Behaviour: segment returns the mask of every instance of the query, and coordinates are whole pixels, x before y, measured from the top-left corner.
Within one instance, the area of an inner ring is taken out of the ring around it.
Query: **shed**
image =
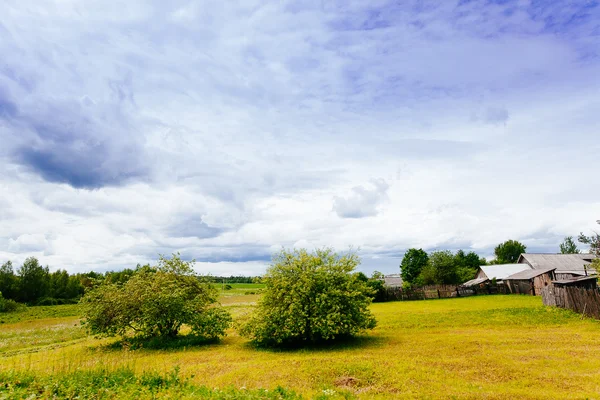
[[[554,279],[554,274],[555,268],[549,268],[545,269],[528,269],[514,274],[506,278],[505,280],[509,289],[510,293],[537,295],[541,295],[541,289],[551,284]]]
[[[582,276],[568,279],[564,279],[553,281],[551,283],[557,287],[576,287],[589,289],[593,289],[597,288],[597,276]]]
[[[522,264],[497,264],[495,265],[488,265],[480,266],[477,274],[475,278],[486,278],[490,280],[494,279],[501,281],[511,275],[522,271],[531,268]]]
[[[591,261],[597,257],[592,254],[553,254],[531,253],[522,253],[516,261],[520,264],[527,264],[533,269],[542,269],[555,268],[555,277],[560,280],[595,274],[595,270],[590,267]]]
[[[390,274],[392,275],[388,275],[384,276],[384,286],[391,287],[402,287],[403,281],[400,275],[401,274]]]

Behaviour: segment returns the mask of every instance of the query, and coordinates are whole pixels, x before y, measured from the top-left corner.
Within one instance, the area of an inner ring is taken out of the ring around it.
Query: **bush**
[[[191,327],[191,334],[208,339],[212,339],[224,336],[226,329],[231,325],[231,315],[217,306],[218,290],[195,274],[192,267],[192,262],[183,262],[175,253],[170,260],[161,256],[157,267],[141,268],[124,284],[106,282],[89,291],[81,300],[84,307],[84,323],[92,333],[102,336],[110,336],[119,335],[124,337],[131,333],[137,338],[176,338],[183,323]]]
[[[10,312],[17,311],[21,309],[25,308],[25,306],[11,299],[5,299],[2,295],[2,293],[0,293],[0,312]]]
[[[339,256],[330,249],[318,250],[312,253],[303,249],[290,251],[283,250],[273,258],[273,263],[264,278],[266,285],[264,294],[252,318],[242,328],[241,333],[257,344],[270,346],[277,345],[293,345],[333,340],[341,337],[354,335],[364,330],[374,328],[377,322],[368,309],[373,293],[364,281],[356,278],[352,273],[360,262],[358,256],[353,253]]]
[[[57,299],[49,297],[44,297],[38,301],[36,305],[41,306],[51,306],[61,304]]]

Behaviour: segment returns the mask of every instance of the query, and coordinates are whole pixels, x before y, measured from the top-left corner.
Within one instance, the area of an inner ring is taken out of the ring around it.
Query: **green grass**
[[[265,390],[247,390],[230,387],[224,389],[212,388],[190,384],[188,380],[179,378],[179,370],[177,366],[172,372],[166,374],[152,373],[145,373],[137,375],[130,368],[122,368],[111,371],[101,368],[88,371],[81,371],[57,376],[55,375],[40,377],[30,373],[18,372],[0,373],[0,398],[17,399],[32,398],[32,394],[38,398],[84,399],[88,398],[99,399],[129,398],[144,399],[168,398],[173,399],[211,399],[215,400],[240,399],[248,400],[261,399],[300,399],[301,397],[290,391],[280,388],[271,391]]]
[[[297,350],[268,350],[254,348],[233,329],[222,342],[164,350],[141,349],[129,350],[114,346],[115,339],[95,339],[75,330],[76,316],[48,317],[49,310],[35,314],[43,318],[0,325],[0,342],[10,341],[0,353],[0,382],[11,373],[19,380],[33,379],[36,383],[21,390],[33,394],[33,387],[67,385],[80,379],[77,374],[95,374],[100,370],[108,381],[125,369],[131,377],[123,392],[90,384],[90,390],[105,390],[117,397],[149,397],[152,391],[139,383],[144,375],[167,376],[175,366],[180,366],[179,376],[188,386],[160,388],[160,396],[187,397],[195,390],[230,390],[232,399],[247,392],[260,397],[260,388],[273,390],[279,386],[306,398],[360,398],[503,399],[508,398],[537,399],[600,398],[600,321],[584,319],[570,311],[542,306],[540,297],[500,295],[453,299],[372,304],[372,310],[379,323],[377,328],[369,334],[343,343]],[[224,297],[223,302],[238,322],[246,318],[258,296],[239,295]]]
[[[264,284],[256,283],[229,283],[225,282],[225,284],[219,283],[214,284],[217,289],[219,289],[221,297],[228,297],[244,295],[250,295],[259,294],[265,286]],[[231,286],[231,289],[223,289],[227,285]]]
[[[71,305],[43,306],[37,306],[27,307],[22,310],[13,312],[0,313],[0,324],[22,322],[50,318],[72,317],[80,315],[80,307],[76,304]]]

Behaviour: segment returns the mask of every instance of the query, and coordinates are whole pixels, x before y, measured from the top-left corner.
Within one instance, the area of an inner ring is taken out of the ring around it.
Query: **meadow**
[[[0,317],[0,381],[7,381],[5,387],[0,386],[0,398],[36,393],[44,398],[50,388],[65,386],[62,396],[67,397],[70,389],[65,382],[85,388],[99,398],[111,398],[116,393],[128,397],[149,398],[158,394],[162,397],[181,398],[199,396],[207,398],[360,398],[502,399],[507,398],[537,399],[600,398],[600,321],[587,319],[567,310],[544,307],[539,297],[511,295],[496,295],[465,298],[372,304],[371,308],[378,321],[377,329],[354,340],[338,344],[291,350],[267,350],[253,347],[232,328],[226,338],[220,342],[162,350],[125,348],[115,344],[116,339],[98,339],[89,336],[80,328],[77,306],[33,307],[17,315],[6,314]],[[260,294],[225,293],[221,300],[239,322],[246,318]],[[235,290],[249,292],[260,288],[246,289],[240,286]]]

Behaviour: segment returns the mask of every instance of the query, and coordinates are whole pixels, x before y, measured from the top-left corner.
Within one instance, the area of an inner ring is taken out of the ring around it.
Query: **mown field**
[[[544,307],[536,296],[499,295],[454,299],[372,304],[372,310],[378,320],[378,327],[370,333],[352,342],[300,350],[268,350],[254,348],[233,329],[222,342],[197,346],[184,346],[170,350],[126,349],[115,345],[115,339],[97,339],[87,336],[79,326],[78,306],[33,307],[18,316],[9,314],[0,316],[0,379],[10,384],[0,387],[0,397],[36,393],[46,397],[49,389],[67,382],[71,385],[85,387],[88,393],[107,398],[118,396],[149,398],[153,396],[179,398],[198,396],[208,398],[288,398],[296,394],[308,398],[423,398],[440,399],[511,398],[536,399],[600,398],[600,322],[582,318],[570,311]],[[239,294],[223,296],[223,304],[230,309],[237,322],[246,318],[259,294]],[[117,389],[105,387],[114,381]]]

